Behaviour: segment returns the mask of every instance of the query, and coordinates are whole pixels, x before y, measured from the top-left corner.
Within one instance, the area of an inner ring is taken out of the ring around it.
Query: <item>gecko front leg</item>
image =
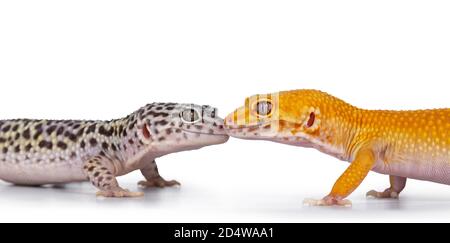
[[[407,178],[398,176],[394,176],[390,175],[389,177],[391,186],[382,192],[380,192],[373,190],[369,191],[366,195],[367,197],[382,198],[398,198],[398,197],[400,193],[405,187]]]
[[[361,183],[367,175],[372,168],[375,162],[375,156],[371,148],[361,148],[356,156],[354,160],[346,170],[339,178],[335,183],[329,195],[320,200],[306,199],[303,203],[307,205],[318,206],[328,206],[333,205],[350,206],[352,202],[344,198],[352,193]]]
[[[95,156],[84,163],[83,169],[91,183],[100,190],[97,194],[97,196],[110,197],[139,197],[143,196],[143,192],[131,192],[127,190],[120,187],[114,175],[112,162],[108,158],[101,156]]]
[[[145,177],[146,181],[141,181],[137,184],[143,187],[149,188],[150,187],[157,187],[162,188],[167,187],[178,186],[182,185],[177,181],[173,180],[167,181],[160,176],[155,160],[152,161],[152,162],[148,164],[145,168],[141,169],[141,174]]]

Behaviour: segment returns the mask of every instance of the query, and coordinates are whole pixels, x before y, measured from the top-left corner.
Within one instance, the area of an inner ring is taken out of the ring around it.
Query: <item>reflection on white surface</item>
[[[95,197],[95,190],[87,183],[70,184],[60,187],[19,187],[1,183],[0,188],[0,203],[1,221],[39,221],[126,222],[134,221],[157,222],[294,222],[377,221],[450,221],[450,196],[430,195],[421,194],[405,196],[398,200],[383,200],[369,199],[357,196],[353,197],[353,204],[352,208],[334,207],[315,207],[301,206],[302,198],[298,192],[290,191],[275,192],[261,191],[256,191],[249,193],[239,190],[235,192],[219,193],[212,191],[206,186],[193,185],[183,188],[151,189],[145,190],[146,194],[144,198],[111,199]],[[134,189],[133,184],[125,184]]]

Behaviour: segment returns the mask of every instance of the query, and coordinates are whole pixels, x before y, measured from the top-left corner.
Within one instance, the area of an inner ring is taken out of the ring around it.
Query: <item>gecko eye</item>
[[[272,103],[268,101],[259,101],[258,103],[257,101],[256,108],[257,114],[260,116],[267,116],[271,114],[272,110]]]
[[[194,109],[186,109],[180,113],[180,116],[183,122],[186,123],[195,123],[199,121],[200,120],[200,116],[198,112]]]

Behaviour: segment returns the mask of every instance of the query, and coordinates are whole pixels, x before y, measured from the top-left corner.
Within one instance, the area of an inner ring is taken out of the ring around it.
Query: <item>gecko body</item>
[[[84,181],[88,180],[99,189],[98,195],[109,197],[126,197],[143,196],[142,192],[131,192],[120,187],[115,177],[123,175],[135,170],[140,170],[146,180],[138,183],[144,187],[161,187],[179,185],[178,181],[166,181],[159,174],[155,159],[167,154],[182,151],[196,149],[210,145],[225,143],[228,139],[223,127],[223,119],[217,116],[217,109],[212,107],[189,104],[163,103],[151,103],[124,118],[108,121],[46,120],[35,120],[21,119],[0,121],[0,179],[12,183],[22,185],[34,185],[57,184]]]
[[[246,99],[245,105],[237,109],[225,118],[225,126],[228,132],[232,136],[245,139],[259,139],[299,146],[315,148],[320,151],[345,161],[351,162],[349,167],[339,178],[328,195],[320,200],[308,200],[304,203],[316,205],[350,205],[350,201],[344,199],[359,186],[370,170],[390,176],[390,187],[381,192],[372,190],[366,194],[377,198],[396,198],[405,186],[407,178],[431,181],[450,185],[450,109],[446,108],[441,109],[402,111],[376,110],[368,110],[355,107],[335,97],[323,92],[315,90],[295,90],[252,96]]]

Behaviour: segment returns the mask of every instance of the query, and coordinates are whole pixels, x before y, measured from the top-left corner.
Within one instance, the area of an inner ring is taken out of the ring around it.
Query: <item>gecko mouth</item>
[[[185,132],[193,134],[209,135],[210,136],[228,136],[228,134],[224,133],[212,133],[198,132],[188,131],[184,130]]]
[[[264,123],[260,123],[253,125],[225,125],[225,130],[232,131],[243,131],[244,129],[247,130],[254,130],[258,129],[262,127],[266,127],[266,126],[271,124],[271,122],[268,122]]]

